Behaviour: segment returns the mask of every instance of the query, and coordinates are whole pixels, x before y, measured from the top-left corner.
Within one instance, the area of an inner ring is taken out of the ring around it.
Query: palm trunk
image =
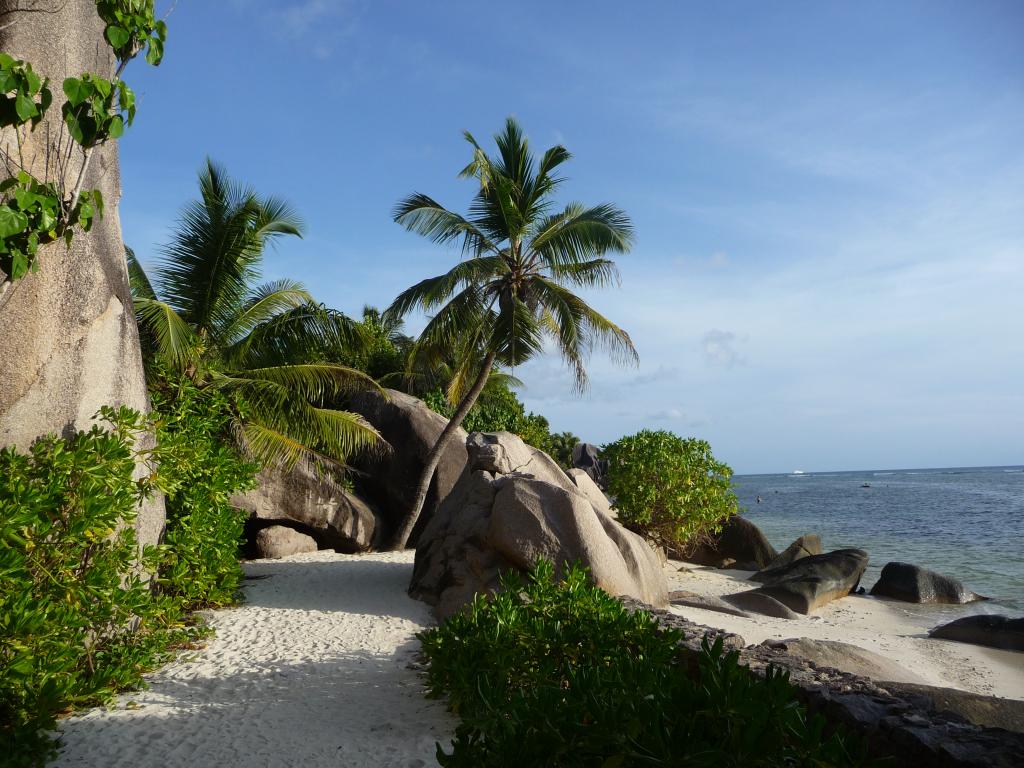
[[[486,384],[495,360],[495,352],[489,352],[485,358],[478,377],[441,433],[427,457],[419,479],[414,500],[408,515],[393,539],[391,549],[400,550],[405,549],[409,538],[421,514],[438,464],[445,448],[475,403]]]

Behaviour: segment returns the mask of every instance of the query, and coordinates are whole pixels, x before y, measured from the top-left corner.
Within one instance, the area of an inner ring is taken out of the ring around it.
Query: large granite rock
[[[869,594],[914,603],[930,603],[961,604],[986,599],[965,588],[963,584],[957,580],[919,566],[900,562],[890,562],[885,565],[878,580],[871,590]]]
[[[721,533],[711,542],[701,544],[681,554],[683,559],[698,564],[721,568],[734,568],[742,570],[757,570],[765,568],[778,554],[757,526],[739,515],[734,515],[724,523]]]
[[[409,513],[424,461],[447,423],[446,419],[432,410],[417,398],[394,390],[385,390],[383,395],[371,391],[353,395],[348,408],[366,418],[380,433],[392,450],[359,458],[354,465],[365,474],[357,481],[360,492],[376,506],[380,513],[383,526],[379,541],[388,541]],[[446,447],[436,471],[422,512],[409,540],[409,546],[413,547],[440,504],[450,493],[466,465],[467,455],[465,443],[467,433],[460,428]]]
[[[798,613],[807,614],[831,601],[845,596],[855,589],[868,563],[868,553],[859,549],[843,549],[820,555],[808,556],[783,567],[757,572],[750,579],[765,585],[752,592],[770,596]]]
[[[296,524],[322,547],[345,553],[364,551],[376,543],[377,522],[374,512],[363,500],[342,488],[328,478],[321,477],[305,464],[299,463],[290,471],[279,469],[264,470],[258,475],[256,488],[243,494],[235,494],[231,500],[232,505],[249,513],[250,519],[249,531],[254,532],[268,525],[268,521],[279,521],[291,525]]]
[[[256,546],[260,558],[280,558],[301,553],[314,552],[318,550],[317,542],[310,536],[304,534],[292,528],[279,525],[273,525],[259,531],[256,537]]]
[[[800,618],[800,615],[772,596],[763,593],[759,590],[755,589],[723,596],[722,600],[727,603],[745,611],[773,617],[791,620]]]
[[[38,437],[90,429],[100,405],[127,406],[145,413],[149,408],[138,335],[127,278],[127,267],[118,210],[121,192],[117,142],[96,147],[83,186],[101,190],[105,203],[105,215],[95,218],[90,233],[77,232],[69,249],[61,241],[40,248],[37,273],[29,273],[13,285],[0,273],[0,440],[0,446],[14,446],[25,452]],[[87,72],[112,73],[115,63],[93,0],[69,0],[59,3],[31,4],[0,1],[0,51],[31,62],[35,71],[49,77],[54,98],[47,115],[21,146],[29,171],[39,178],[54,178],[54,159],[66,153],[70,140],[63,126],[61,84],[65,78]],[[141,546],[158,543],[165,525],[163,497],[155,497],[141,507],[135,525]],[[81,154],[75,151],[65,167],[64,188],[73,190],[81,164]],[[9,156],[18,156],[11,130],[6,128],[0,140]],[[14,169],[9,163],[6,170],[0,168],[0,179]],[[152,437],[146,436],[142,448],[152,445]]]
[[[574,467],[566,473],[569,478],[576,486],[591,502],[598,510],[612,517],[617,519],[617,514],[608,498],[603,491],[585,471]]]
[[[814,534],[805,534],[797,539],[767,565],[767,569],[782,567],[802,558],[823,553],[820,537]]]
[[[780,640],[767,640],[762,644],[783,650],[792,655],[806,660],[818,667],[828,667],[877,681],[892,681],[910,683],[923,683],[923,679],[882,655],[850,644],[828,640],[817,640],[805,638]]]
[[[913,701],[919,708],[954,714],[977,726],[992,728],[998,728],[1017,733],[1024,733],[1024,700],[987,696],[954,689],[937,687],[913,683],[895,682],[886,682],[885,687],[890,693]]]
[[[608,464],[606,460],[601,459],[598,447],[592,444],[580,442],[574,446],[571,459],[573,468],[583,470],[599,486],[603,488],[606,480]]]
[[[1024,651],[1024,618],[1012,619],[1002,615],[976,615],[962,618],[935,628],[928,633],[931,638],[944,639],[1014,651]]]
[[[457,611],[476,594],[496,590],[501,572],[512,570],[526,571],[540,558],[551,560],[558,570],[577,560],[589,568],[593,582],[613,595],[629,595],[652,605],[667,605],[667,589],[660,561],[652,548],[640,537],[622,527],[581,492],[551,458],[509,433],[473,433],[468,440],[469,462],[461,478],[422,533],[409,594],[434,606],[437,615],[443,618]]]

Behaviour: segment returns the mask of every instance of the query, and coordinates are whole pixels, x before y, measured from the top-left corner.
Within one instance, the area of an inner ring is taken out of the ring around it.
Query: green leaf
[[[64,80],[63,85],[63,90],[68,100],[68,103],[73,107],[77,107],[88,97],[92,90],[85,81],[72,77]]]
[[[35,102],[28,95],[19,92],[16,97],[15,107],[18,115],[23,122],[28,120],[37,114],[37,108]]]
[[[130,41],[131,37],[130,33],[122,27],[117,25],[109,25],[105,31],[105,37],[115,51],[119,51]]]
[[[125,126],[124,123],[124,119],[119,115],[114,115],[111,119],[108,131],[111,139],[118,139],[123,135]]]
[[[28,272],[28,265],[27,256],[19,250],[13,250],[11,253],[12,258],[11,273],[11,279],[16,280],[20,279]]]
[[[0,237],[7,238],[24,232],[29,223],[28,218],[24,213],[12,209],[6,205],[0,207]]]

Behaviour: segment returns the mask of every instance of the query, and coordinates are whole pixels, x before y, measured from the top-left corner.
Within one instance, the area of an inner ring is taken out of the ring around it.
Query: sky
[[[475,189],[456,174],[471,159],[464,129],[488,146],[508,115],[518,118],[538,153],[557,143],[573,152],[560,201],[613,202],[630,214],[637,233],[632,252],[617,257],[622,286],[585,294],[594,306],[629,332],[641,357],[638,366],[621,368],[594,352],[587,392],[574,393],[570,372],[554,353],[517,368],[526,407],[546,415],[552,428],[601,444],[646,427],[704,438],[737,473],[1024,464],[1024,4],[1015,0],[840,2],[498,2],[358,0],[178,0],[170,16],[166,56],[159,69],[133,62],[124,75],[140,97],[138,118],[121,142],[123,196],[120,211],[125,238],[145,263],[157,257],[182,205],[196,195],[196,171],[208,155],[263,194],[283,196],[303,214],[308,234],[268,252],[264,276],[298,278],[327,305],[357,316],[365,303],[385,308],[403,288],[452,266],[460,255],[406,231],[390,219],[395,202],[415,190],[463,212]],[[422,328],[423,317],[410,317],[408,330]]]

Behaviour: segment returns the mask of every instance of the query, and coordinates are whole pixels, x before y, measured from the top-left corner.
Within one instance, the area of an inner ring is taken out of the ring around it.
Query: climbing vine
[[[31,63],[0,52],[0,131],[13,133],[13,143],[5,141],[0,153],[9,177],[0,184],[0,282],[18,280],[38,267],[38,248],[61,239],[69,248],[77,231],[89,232],[96,216],[103,216],[103,200],[99,189],[82,189],[95,147],[121,137],[136,115],[135,94],[122,78],[126,65],[144,51],[146,62],[157,67],[163,58],[167,25],[155,17],[154,0],[96,0],[96,9],[105,26],[103,35],[116,57],[116,68],[109,78],[91,71],[63,80],[62,132],[53,143],[54,152],[46,151],[43,178],[36,177],[24,154],[30,136],[39,126],[54,100],[49,79],[34,71]],[[77,161],[77,173],[69,173]]]

